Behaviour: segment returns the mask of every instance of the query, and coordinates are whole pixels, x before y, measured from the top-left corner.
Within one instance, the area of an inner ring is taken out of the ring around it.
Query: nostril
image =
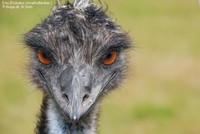
[[[87,94],[85,95],[84,96],[82,102],[86,101],[89,97],[89,95]]]
[[[62,96],[67,102],[68,104],[69,100],[69,99],[67,95],[66,94],[62,94]]]

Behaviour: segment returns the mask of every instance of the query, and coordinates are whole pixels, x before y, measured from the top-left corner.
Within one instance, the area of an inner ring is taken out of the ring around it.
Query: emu
[[[107,15],[105,10],[103,10],[102,6],[96,4],[89,0],[75,0],[73,3],[68,1],[63,4],[57,3],[53,9],[52,13],[45,19],[34,27],[24,35],[24,41],[30,50],[29,68],[32,81],[43,93],[43,101],[41,107],[41,112],[35,131],[38,134],[93,134],[97,133],[97,122],[99,110],[99,104],[102,97],[103,96],[119,85],[124,78],[127,68],[127,64],[126,51],[132,46],[131,41],[127,33]]]

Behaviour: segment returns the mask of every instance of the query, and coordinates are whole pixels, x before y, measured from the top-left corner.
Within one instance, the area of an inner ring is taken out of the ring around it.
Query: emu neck
[[[89,112],[85,118],[78,123],[75,124],[63,117],[63,115],[58,109],[53,99],[45,97],[43,99],[43,103],[41,107],[41,112],[40,119],[37,126],[36,131],[37,134],[96,134],[96,128],[97,124],[96,123],[98,115],[98,104]]]

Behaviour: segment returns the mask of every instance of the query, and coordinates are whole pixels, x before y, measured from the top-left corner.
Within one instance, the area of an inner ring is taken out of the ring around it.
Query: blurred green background
[[[120,134],[124,133],[129,134],[200,134],[200,5],[197,0],[169,0],[165,1],[155,0],[102,0],[109,5],[109,13],[130,35],[135,43],[135,50],[130,52],[130,66],[127,78],[123,86],[118,90],[116,90],[107,96],[102,103],[101,114],[99,125],[99,130],[100,134]],[[4,9],[0,8],[0,134],[33,134],[36,121],[36,116],[39,112],[41,100],[41,92],[29,84],[26,70],[27,58],[27,50],[20,41],[20,34],[25,33],[49,14],[52,5],[47,6],[36,6],[32,9]]]

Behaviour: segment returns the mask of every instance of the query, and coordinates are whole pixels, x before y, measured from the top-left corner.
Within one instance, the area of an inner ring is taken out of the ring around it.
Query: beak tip
[[[77,120],[77,116],[74,115],[72,118],[75,122]]]
[[[78,115],[73,115],[70,117],[73,122],[78,122],[80,118]]]

